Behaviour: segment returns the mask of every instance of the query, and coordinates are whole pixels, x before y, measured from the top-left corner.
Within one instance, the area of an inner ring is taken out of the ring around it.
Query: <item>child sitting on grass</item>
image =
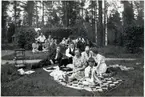
[[[86,67],[84,73],[85,71],[85,78],[87,83],[92,85],[96,83],[102,84],[101,83],[101,81],[98,77],[97,71],[97,67],[95,63],[95,61],[93,57],[90,57],[88,61],[88,66]]]

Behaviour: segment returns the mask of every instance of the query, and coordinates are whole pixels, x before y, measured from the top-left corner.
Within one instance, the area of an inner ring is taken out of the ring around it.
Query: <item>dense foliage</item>
[[[63,37],[67,37],[71,35],[71,37],[76,37],[81,36],[87,38],[91,41],[96,43],[98,47],[104,46],[106,45],[125,46],[128,48],[130,46],[125,43],[129,40],[126,36],[130,37],[130,33],[126,33],[127,29],[129,29],[135,33],[132,35],[142,36],[142,34],[136,33],[139,31],[137,31],[132,28],[130,29],[131,25],[133,27],[143,26],[144,16],[143,17],[144,9],[144,1],[104,1],[106,2],[100,1],[81,0],[77,1],[44,1],[40,1],[3,1],[2,4],[2,42],[6,43],[5,41],[11,42],[13,34],[17,34],[17,32],[22,32],[22,35],[17,35],[22,38],[18,43],[20,47],[29,48],[29,42],[27,46],[26,42],[27,38],[24,38],[26,35],[24,34],[31,31],[24,30],[19,28],[21,27],[28,26],[32,28],[33,32],[34,32],[33,28],[41,28],[43,33],[48,37],[50,34],[55,38],[59,39],[59,42],[62,38]],[[131,41],[138,41],[137,38],[136,38]],[[29,33],[28,35],[34,37],[34,36]],[[7,24],[11,24],[8,28]],[[20,29],[20,31],[16,31],[16,29]],[[130,47],[133,48],[133,46]],[[143,42],[143,37],[142,40]],[[21,44],[24,43],[23,45]]]
[[[144,44],[144,27],[142,26],[129,26],[131,27],[127,27],[125,30],[125,37],[124,35],[125,41],[125,45],[130,52],[135,53],[133,52],[137,52],[141,49],[139,48],[143,48]]]
[[[20,48],[31,49],[32,47],[32,43],[35,41],[35,37],[36,33],[33,28],[21,28],[17,29],[18,33],[17,31],[16,37],[18,45]]]
[[[46,28],[42,28],[42,30],[41,30],[43,34],[47,37],[50,35],[52,35],[52,37],[60,40],[64,37],[66,38],[73,33],[73,29],[69,28],[48,28],[44,27]]]

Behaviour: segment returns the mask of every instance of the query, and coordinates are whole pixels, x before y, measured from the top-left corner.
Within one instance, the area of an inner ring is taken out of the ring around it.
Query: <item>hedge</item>
[[[17,41],[16,41],[19,47],[21,48],[28,49],[32,49],[32,43],[35,42],[35,37],[36,33],[34,29],[32,27],[26,28],[21,28],[23,27],[17,29],[17,33],[15,33],[15,34]]]

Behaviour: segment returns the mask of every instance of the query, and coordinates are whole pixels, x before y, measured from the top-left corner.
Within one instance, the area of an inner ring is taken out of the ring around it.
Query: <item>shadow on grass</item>
[[[26,51],[25,54],[25,59],[28,60],[38,59],[42,59],[47,57],[49,53],[47,52],[42,52],[32,53],[32,51]],[[3,60],[13,60],[15,56],[14,53],[12,54],[3,56],[2,59]]]

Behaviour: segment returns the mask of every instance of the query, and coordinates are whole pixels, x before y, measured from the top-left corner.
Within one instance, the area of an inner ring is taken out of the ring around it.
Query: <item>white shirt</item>
[[[88,55],[85,51],[83,53],[82,51],[82,56],[85,63],[89,60],[90,57],[93,57],[93,52],[91,51],[90,50]]]
[[[65,55],[68,57],[74,57],[69,53],[71,49],[72,53],[74,49],[70,48],[69,47],[66,51]]]
[[[58,53],[56,53],[55,59],[57,59],[58,55]]]
[[[44,42],[46,38],[43,34],[43,36],[40,35],[36,40],[41,41],[39,42]]]

